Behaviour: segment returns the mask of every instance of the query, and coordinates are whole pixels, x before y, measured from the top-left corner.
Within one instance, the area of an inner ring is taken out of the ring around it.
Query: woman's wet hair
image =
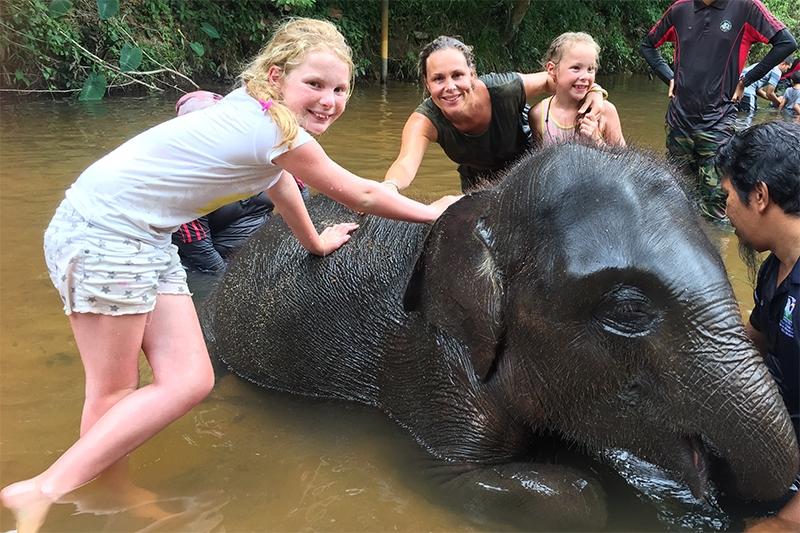
[[[565,32],[554,39],[551,43],[543,58],[542,63],[544,70],[548,62],[558,65],[566,52],[571,46],[577,43],[584,43],[594,48],[596,54],[599,68],[599,63],[600,47],[590,34],[583,32]]]
[[[272,100],[273,104],[267,111],[281,130],[284,138],[283,144],[291,145],[297,135],[299,126],[293,113],[282,104],[283,98],[278,88],[269,82],[268,71],[272,65],[280,68],[284,77],[304,62],[310,52],[331,52],[348,66],[350,73],[350,91],[353,85],[354,67],[351,49],[335,25],[327,21],[305,18],[293,18],[282,23],[275,30],[272,36],[253,60],[244,68],[239,78],[249,94],[256,99],[264,101]]]
[[[738,132],[719,150],[715,159],[715,166],[720,176],[728,178],[743,204],[749,205],[749,195],[760,181],[767,185],[770,198],[786,213],[800,216],[800,124],[781,121],[774,121],[753,126],[743,131]]]
[[[470,70],[475,71],[475,60],[472,46],[467,45],[455,37],[441,35],[423,47],[419,54],[418,67],[418,72],[424,88],[427,77],[427,61],[431,54],[438,51],[452,48],[462,53]]]

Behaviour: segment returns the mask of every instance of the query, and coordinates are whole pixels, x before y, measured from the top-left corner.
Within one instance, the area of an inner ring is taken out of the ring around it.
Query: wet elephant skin
[[[761,359],[747,339],[722,262],[671,169],[656,159],[636,151],[562,144],[524,157],[498,183],[460,199],[433,226],[360,216],[324,198],[313,199],[308,211],[318,227],[353,220],[362,224],[349,243],[326,259],[304,252],[279,220],[269,223],[242,250],[201,314],[210,351],[240,376],[262,386],[296,394],[356,401],[378,407],[410,432],[441,468],[443,486],[469,512],[492,513],[492,509],[515,509],[528,529],[599,528],[607,518],[603,482],[592,469],[543,457],[538,448],[555,436],[568,448],[590,454],[621,447],[665,468],[700,496],[708,489],[710,465],[723,465],[723,475],[711,479],[723,491],[742,499],[767,500],[782,496],[798,469],[797,445],[785,407]]]

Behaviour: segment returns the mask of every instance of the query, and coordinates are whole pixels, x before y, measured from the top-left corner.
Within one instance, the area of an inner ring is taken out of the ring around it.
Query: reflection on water
[[[44,528],[48,531],[210,531],[305,530],[360,531],[386,530],[469,531],[496,527],[477,526],[430,499],[429,483],[420,472],[421,452],[408,435],[378,413],[362,406],[294,398],[258,389],[229,375],[222,375],[209,399],[131,455],[131,481],[150,495],[138,503],[116,504],[97,482],[85,486],[53,509]],[[173,99],[155,97],[114,99],[93,103],[59,100],[14,101],[4,96],[0,108],[3,124],[0,134],[0,247],[0,466],[0,485],[31,476],[48,466],[77,436],[82,398],[82,369],[68,324],[45,270],[41,249],[43,230],[68,185],[88,164],[140,131],[173,116]],[[411,85],[395,85],[386,90],[377,87],[356,91],[343,117],[320,141],[339,163],[361,175],[376,179],[383,175],[397,153],[403,123],[421,96]],[[619,80],[600,80],[611,92],[630,143],[662,152],[665,90],[661,84],[638,77]],[[455,168],[435,145],[431,147],[410,195],[431,196],[459,192]],[[733,234],[711,230],[729,267],[736,294],[745,309],[751,306],[751,288],[737,255]],[[727,525],[722,518],[704,508],[702,522],[669,522],[710,529]],[[207,293],[214,280],[194,277],[191,284],[198,295]],[[637,517],[616,524],[623,529],[648,528]],[[13,528],[13,518],[4,509],[0,515],[0,531]]]

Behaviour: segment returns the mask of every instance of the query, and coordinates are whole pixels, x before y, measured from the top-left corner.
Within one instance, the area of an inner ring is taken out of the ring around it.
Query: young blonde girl
[[[554,95],[543,100],[531,109],[529,117],[535,145],[548,144],[582,138],[601,144],[625,145],[618,114],[614,105],[607,101],[597,117],[578,113],[583,99],[594,83],[598,66],[599,46],[589,34],[581,32],[567,32],[553,40],[545,56],[544,65],[545,69],[555,84]]]
[[[86,384],[79,439],[42,474],[2,489],[1,502],[15,513],[19,532],[38,531],[52,502],[96,477],[202,400],[213,387],[213,373],[186,280],[170,235],[178,226],[235,199],[247,197],[265,189],[300,243],[312,254],[327,255],[345,243],[356,224],[340,224],[316,232],[290,171],[314,188],[357,211],[416,222],[432,222],[457,197],[446,197],[430,205],[414,202],[373,181],[363,180],[335,164],[309,134],[322,134],[344,111],[354,75],[351,52],[342,35],[328,22],[297,18],[284,24],[241,75],[241,85],[215,105],[162,123],[131,139],[87,168],[68,190],[45,234],[45,253],[50,276],[60,294],[84,365]],[[139,388],[138,355],[142,349],[153,372],[153,383]]]

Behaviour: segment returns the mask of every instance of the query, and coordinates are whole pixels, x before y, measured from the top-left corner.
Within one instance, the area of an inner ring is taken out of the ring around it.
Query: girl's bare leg
[[[92,314],[70,314],[71,322],[88,378],[121,384],[121,388],[87,385],[87,390],[106,390],[85,414],[81,426],[89,426],[78,440],[58,460],[39,476],[7,486],[0,494],[3,504],[16,514],[19,533],[36,532],[43,522],[50,504],[62,495],[89,481],[185,413],[205,397],[213,386],[213,373],[191,297],[183,295],[159,295],[148,324],[146,315],[132,315],[117,317]],[[141,345],[153,370],[154,379],[151,384],[130,393],[130,369],[136,366]],[[119,399],[98,418],[99,406],[115,396]],[[126,377],[116,378],[121,367]],[[91,425],[91,418],[98,419]]]

